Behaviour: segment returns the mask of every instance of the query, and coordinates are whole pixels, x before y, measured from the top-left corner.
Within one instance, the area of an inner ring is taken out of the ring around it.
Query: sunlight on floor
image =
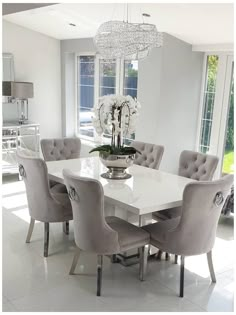
[[[28,208],[25,208],[23,209],[12,211],[12,213],[23,220],[28,223],[30,223],[30,217]],[[35,221],[35,223],[39,223],[39,221]]]
[[[218,246],[214,246],[212,253],[213,258],[213,262],[215,270],[216,271],[224,266],[225,266],[225,261],[230,264],[233,263],[232,250],[234,242],[234,240],[223,240],[218,237],[216,237],[215,243]],[[185,267],[190,271],[204,278],[208,278],[209,276],[209,272],[206,253],[202,255],[187,257]],[[205,256],[205,263],[202,263],[202,257]]]
[[[18,181],[14,182],[2,185],[2,196],[6,196],[7,198],[7,195],[11,195],[15,193],[19,194],[20,193],[25,193],[25,186],[23,181]]]
[[[235,289],[234,283],[232,283],[230,284],[226,286],[225,285],[225,289],[231,293],[234,293],[234,287]]]
[[[23,194],[19,194],[8,197],[3,198],[2,201],[2,206],[5,208],[10,210],[15,208],[23,206],[27,206],[27,199],[25,193],[21,193]]]

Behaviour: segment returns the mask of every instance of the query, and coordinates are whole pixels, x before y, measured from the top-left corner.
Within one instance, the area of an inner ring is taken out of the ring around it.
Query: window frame
[[[75,54],[75,83],[76,81],[75,87],[76,85],[75,92],[75,110],[74,108],[75,116],[75,132],[76,136],[78,136],[82,139],[88,140],[92,140],[92,137],[87,136],[80,134],[78,126],[78,118],[79,120],[78,113],[78,101],[80,98],[80,87],[79,89],[80,83],[80,74],[79,76],[80,70],[80,64],[78,61],[78,59],[82,56],[90,56],[95,58],[95,63],[94,61],[95,66],[94,71],[95,73],[94,78],[94,82],[97,78],[96,77],[96,53],[92,52],[83,53]],[[95,90],[96,90],[94,87],[94,101],[95,99],[96,94]]]
[[[100,78],[100,59],[103,59],[101,55],[93,52],[81,53],[75,54],[75,80],[76,84],[75,95],[75,134],[82,139],[90,141],[94,143],[99,142],[106,144],[110,144],[110,139],[103,136],[99,136],[96,134],[92,137],[80,134],[80,128],[78,125],[78,101],[80,98],[80,75],[79,77],[80,69],[80,62],[77,62],[81,56],[93,56],[95,60],[94,61],[94,66],[95,64],[94,71],[94,103],[96,104],[99,98]],[[124,58],[116,59],[116,94],[123,95],[124,86],[124,77],[125,65],[124,67],[125,60]],[[138,85],[137,87],[137,97],[138,95]],[[127,140],[133,140],[132,138]]]
[[[210,137],[209,150],[207,154],[215,155],[219,157],[219,162],[214,177],[215,179],[221,177],[224,152],[224,143],[226,135],[227,121],[228,112],[229,108],[229,104],[228,100],[229,96],[227,90],[229,82],[229,78],[228,74],[230,70],[230,64],[234,57],[233,52],[228,52],[210,51],[205,53],[203,62],[202,79],[200,98],[199,111],[197,130],[196,141],[195,147],[196,151],[200,151],[201,140],[201,136],[202,118],[204,107],[204,93],[207,80],[206,81],[207,69],[207,64],[208,56],[212,55],[216,55],[219,57],[217,73],[214,105],[212,121],[211,133]]]

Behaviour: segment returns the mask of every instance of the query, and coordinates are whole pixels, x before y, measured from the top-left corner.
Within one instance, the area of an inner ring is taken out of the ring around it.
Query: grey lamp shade
[[[24,99],[33,98],[34,95],[33,90],[33,83],[27,82],[6,81],[5,81],[3,81],[2,84],[2,95],[5,96],[16,97],[14,98]]]

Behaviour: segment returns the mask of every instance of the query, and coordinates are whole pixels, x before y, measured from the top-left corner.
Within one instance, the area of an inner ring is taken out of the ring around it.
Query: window
[[[221,177],[223,173],[229,173],[234,171],[234,146],[233,142],[234,128],[233,114],[234,98],[234,79],[233,75],[234,63],[234,58],[232,54],[223,52],[216,55],[206,55],[206,68],[204,76],[204,86],[202,98],[203,102],[201,112],[201,119],[199,131],[198,146],[199,151],[215,155],[219,157],[219,162],[214,177],[217,178]]]
[[[227,116],[226,131],[224,147],[224,155],[222,168],[222,172],[226,174],[230,173],[234,173],[234,61],[232,64],[232,75],[230,85],[229,105],[228,118]]]
[[[79,120],[79,126],[78,124],[80,134],[91,137],[94,136],[94,131],[91,127],[91,118],[92,110],[94,103],[94,93],[95,89],[94,85],[95,81],[95,60],[94,56],[80,56],[78,66],[79,82],[79,88],[77,89],[78,95],[78,103],[80,104],[77,108],[77,116]]]
[[[209,150],[210,146],[210,142],[211,132],[213,117],[214,104],[216,88],[216,81],[218,65],[218,56],[214,55],[211,55],[207,57],[207,71],[206,75],[205,84],[203,106],[203,111],[201,123],[201,129],[200,148],[199,148],[201,152],[205,153]]]
[[[138,69],[138,61],[110,60],[106,60],[93,56],[78,56],[77,61],[77,74],[78,78],[77,93],[77,132],[81,135],[90,138],[94,138],[95,134],[92,122],[92,109],[97,101],[98,103],[98,97],[111,94],[118,94],[129,95],[133,97],[137,97]],[[110,134],[108,132],[104,132],[104,138],[110,138]],[[124,143],[128,144],[130,140],[125,138]],[[130,137],[134,139],[134,134]]]

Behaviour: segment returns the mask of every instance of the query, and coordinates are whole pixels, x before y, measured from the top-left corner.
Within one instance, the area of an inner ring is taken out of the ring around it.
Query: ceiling
[[[41,7],[46,6],[53,5],[53,2],[52,4],[44,3],[45,4],[41,3],[42,4],[38,3],[2,3],[2,15],[5,15],[14,13],[24,11]]]
[[[154,23],[159,31],[168,33],[193,45],[233,44],[233,26],[234,20],[233,13],[233,4],[228,3],[220,4],[212,3],[214,4],[192,4],[188,3],[180,4],[150,3],[130,3],[128,7],[129,17],[128,21],[135,22],[142,22],[142,13],[147,13],[152,16],[149,18],[144,18],[144,22]],[[114,4],[110,3],[93,4],[89,3],[75,3],[71,4],[63,3],[7,15],[2,18],[8,21],[61,40],[65,39],[84,38],[93,37],[100,24],[109,20],[123,20],[126,16],[126,9],[125,4],[119,3]],[[75,24],[77,26],[70,26],[69,23]]]

